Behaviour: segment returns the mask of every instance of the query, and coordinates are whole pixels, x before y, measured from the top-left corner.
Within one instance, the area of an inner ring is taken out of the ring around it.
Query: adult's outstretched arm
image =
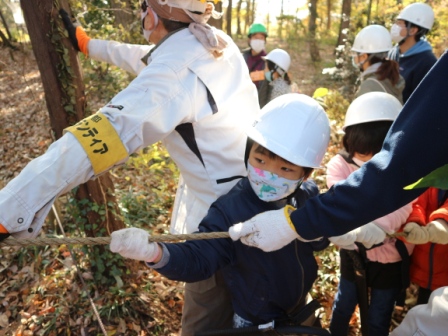
[[[265,212],[243,223],[237,224],[230,228],[229,232],[233,240],[241,239],[246,245],[254,246],[268,252],[281,248],[295,239],[307,241],[325,237],[339,236],[396,210],[419,196],[426,189],[404,190],[404,187],[415,182],[434,170],[448,163],[448,92],[446,88],[446,79],[448,75],[448,56],[445,52],[427,75],[407,102],[399,116],[392,126],[385,140],[382,150],[369,161],[345,180],[337,183],[326,193],[308,200],[302,208],[291,212],[280,210]]]
[[[326,193],[307,201],[306,206],[291,213],[291,219],[298,234],[305,239],[312,239],[322,236],[337,236],[391,212],[410,202],[426,189],[404,190],[403,188],[438,168],[448,163],[448,93],[446,83],[446,79],[448,75],[448,56],[445,52],[427,75],[407,102],[402,111],[392,126],[385,140],[382,150],[360,169],[350,175],[347,179],[336,184]]]

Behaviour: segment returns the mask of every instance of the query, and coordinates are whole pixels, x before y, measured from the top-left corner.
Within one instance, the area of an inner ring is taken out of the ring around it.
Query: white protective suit
[[[168,36],[153,49],[146,66],[140,59],[150,51],[150,46],[132,45],[92,39],[89,43],[89,56],[96,60],[105,61],[138,75],[129,85],[100,110],[112,124],[129,154],[158,141],[162,140],[172,158],[178,166],[182,175],[176,197],[172,220],[171,233],[189,233],[195,231],[212,202],[232,188],[241,176],[246,176],[246,171],[243,160],[246,140],[244,130],[252,121],[259,110],[256,88],[250,79],[245,62],[238,48],[228,36],[218,31],[228,44],[221,58],[215,59],[187,29],[183,29]],[[21,173],[0,191],[0,223],[17,237],[33,237],[37,235],[56,197],[95,176],[88,157],[78,141],[70,132],[51,145],[45,154],[29,163]]]
[[[446,336],[448,333],[448,287],[441,287],[432,293],[427,304],[418,305],[412,308],[407,314],[402,322],[397,328],[393,330],[390,336]]]

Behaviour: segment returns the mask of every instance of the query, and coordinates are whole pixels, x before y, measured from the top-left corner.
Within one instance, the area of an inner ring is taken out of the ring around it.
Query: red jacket
[[[419,285],[419,286],[433,290],[448,285],[448,245],[430,243],[415,246],[411,259],[411,280]],[[443,204],[439,207],[439,189],[431,187],[420,196],[413,205],[413,208],[407,222],[415,222],[422,226],[426,226],[430,222],[436,219],[443,219],[448,222],[448,200],[445,200]]]

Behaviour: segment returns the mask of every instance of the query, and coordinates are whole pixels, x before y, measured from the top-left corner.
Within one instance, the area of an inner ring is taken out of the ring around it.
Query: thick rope
[[[68,244],[91,245],[105,245],[110,244],[111,238],[109,237],[73,237],[51,238],[47,237],[30,239],[16,239],[12,237],[9,237],[1,242],[0,243],[0,247],[11,246],[20,246],[24,247],[29,246],[38,246],[57,245]],[[149,242],[167,242],[171,241],[194,240],[212,239],[221,238],[228,238],[230,237],[228,232],[207,232],[205,233],[182,234],[172,235],[172,234],[153,236],[149,236]]]

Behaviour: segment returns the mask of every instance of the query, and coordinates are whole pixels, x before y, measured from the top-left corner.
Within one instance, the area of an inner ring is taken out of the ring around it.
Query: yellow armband
[[[107,170],[120,161],[128,157],[128,153],[118,134],[107,118],[101,113],[99,112],[84,119],[78,123],[64,130],[64,132],[71,132],[80,143],[87,154],[93,168],[95,176]]]

